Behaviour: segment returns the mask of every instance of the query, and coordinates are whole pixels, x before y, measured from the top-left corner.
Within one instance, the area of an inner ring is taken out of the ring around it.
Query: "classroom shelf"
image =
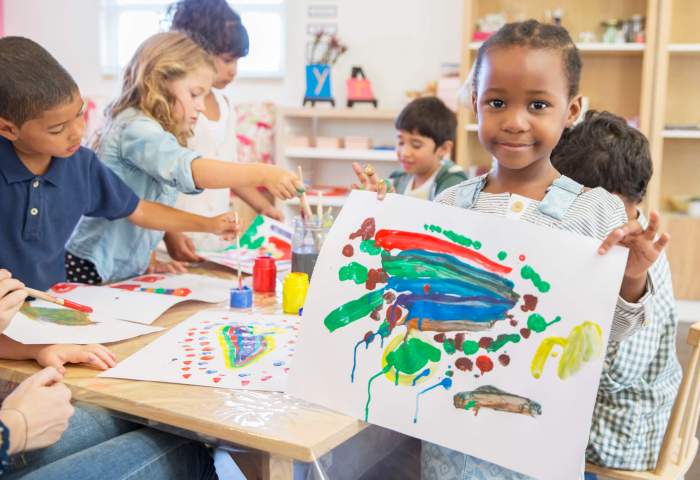
[[[639,43],[607,43],[598,42],[594,43],[577,43],[578,50],[584,53],[617,54],[641,54],[645,48],[645,44]],[[481,46],[482,42],[472,42],[468,45],[470,50],[477,50]]]
[[[663,137],[669,139],[700,139],[700,130],[696,130],[688,129],[690,130],[670,129],[665,129],[663,132]]]
[[[326,106],[320,107],[284,107],[280,109],[280,114],[288,118],[329,119],[354,120],[394,120],[398,114],[398,110],[385,110],[357,108],[330,108]]]
[[[465,130],[468,132],[477,132],[478,130],[478,124],[473,123],[469,123],[465,125]]]
[[[338,160],[361,161],[380,161],[393,162],[397,160],[396,154],[395,150],[368,150],[346,149],[299,148],[287,148],[285,152],[286,157],[298,159],[319,159]]]
[[[668,45],[668,52],[675,54],[700,54],[700,43],[674,43]]]

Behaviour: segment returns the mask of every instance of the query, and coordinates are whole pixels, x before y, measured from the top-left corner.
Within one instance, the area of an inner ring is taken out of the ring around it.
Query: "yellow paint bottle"
[[[293,314],[298,314],[300,310],[304,305],[309,285],[309,279],[308,274],[301,272],[294,272],[289,274],[284,278],[283,285],[283,309],[284,313]]]

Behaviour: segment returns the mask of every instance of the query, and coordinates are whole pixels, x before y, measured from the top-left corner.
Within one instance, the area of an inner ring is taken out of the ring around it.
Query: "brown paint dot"
[[[479,341],[478,343],[480,348],[484,349],[488,349],[492,344],[493,343],[493,339],[489,337],[482,337]]]
[[[393,292],[389,291],[385,293],[383,297],[386,303],[393,303],[396,298],[396,296]]]
[[[352,245],[348,244],[344,246],[342,250],[342,254],[346,257],[352,257],[354,253],[354,249]]]
[[[518,324],[517,320],[513,319],[510,320],[510,325],[514,327],[516,327]]]
[[[444,343],[446,336],[444,333],[440,333],[435,335],[434,336],[434,340],[439,343]]]
[[[462,371],[471,371],[473,367],[473,363],[470,359],[465,357],[460,357],[462,358],[457,359],[455,363],[456,368]]]
[[[528,339],[531,333],[531,331],[527,328],[524,328],[520,329],[520,334],[523,338]]]
[[[510,362],[510,358],[509,356],[505,354],[501,354],[498,358],[499,362],[502,366],[508,366]]]
[[[538,302],[538,298],[536,296],[528,294],[523,295],[523,303],[520,307],[523,312],[534,311],[536,308]]]
[[[350,241],[360,236],[364,240],[368,240],[374,236],[376,227],[375,223],[375,219],[370,217],[364,220],[361,226],[357,231],[352,233],[349,237]]]
[[[462,350],[462,346],[464,342],[465,338],[465,334],[463,333],[459,333],[455,335],[454,341],[454,345],[457,350]]]

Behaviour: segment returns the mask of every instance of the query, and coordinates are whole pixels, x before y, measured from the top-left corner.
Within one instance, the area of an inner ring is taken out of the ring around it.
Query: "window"
[[[174,0],[102,0],[101,23],[102,28],[101,49],[101,66],[104,74],[117,75],[129,61],[143,40],[155,33],[167,30],[169,25],[165,17],[167,8]],[[274,78],[283,76],[285,67],[285,0],[236,0],[228,2],[241,16],[250,38],[250,50],[248,56],[241,59],[238,66],[238,77],[259,78]]]

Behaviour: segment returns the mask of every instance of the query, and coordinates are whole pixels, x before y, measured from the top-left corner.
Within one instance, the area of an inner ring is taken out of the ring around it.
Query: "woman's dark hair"
[[[602,187],[612,193],[618,194],[635,203],[640,203],[644,198],[653,170],[649,144],[645,136],[637,129],[627,124],[625,119],[605,111],[601,112],[591,110],[587,112],[584,121],[565,131],[551,155],[552,164],[561,173],[590,188]]]
[[[479,48],[474,68],[473,83],[473,90],[477,91],[478,80],[482,62],[484,57],[489,50],[496,47],[522,46],[535,49],[546,49],[557,50],[561,52],[569,87],[569,99],[578,94],[582,64],[578,49],[566,29],[558,25],[541,23],[533,19],[525,21],[506,24],[483,43]]]
[[[171,30],[179,30],[188,34],[207,51],[214,55],[229,54],[236,58],[245,57],[249,51],[249,39],[247,31],[243,25],[239,14],[235,12],[225,0],[181,0],[169,6],[168,13],[172,17]]]

